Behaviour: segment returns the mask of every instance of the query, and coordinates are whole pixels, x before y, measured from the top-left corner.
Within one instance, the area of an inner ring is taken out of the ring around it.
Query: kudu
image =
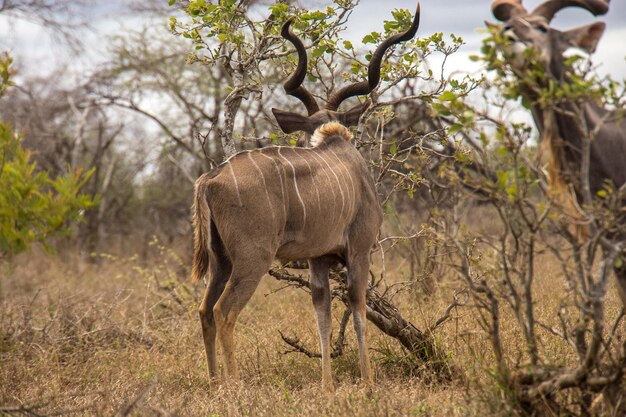
[[[583,204],[585,192],[581,178],[581,170],[583,159],[584,141],[590,141],[588,185],[592,196],[608,184],[618,189],[626,183],[626,123],[624,119],[624,109],[607,110],[591,99],[563,101],[557,105],[542,105],[536,89],[527,87],[522,92],[530,104],[533,117],[542,137],[542,146],[549,162],[549,179],[553,186],[563,189],[566,183],[573,188],[575,201]],[[502,34],[509,42],[506,53],[514,73],[522,79],[530,64],[529,57],[533,55],[524,53],[527,48],[533,48],[539,64],[546,72],[545,84],[533,87],[546,88],[549,81],[562,84],[571,82],[563,53],[570,47],[580,48],[590,53],[594,51],[606,25],[598,22],[563,32],[548,26],[558,10],[568,7],[584,8],[595,16],[605,14],[609,7],[609,0],[546,0],[529,13],[519,0],[497,0],[492,3],[492,11],[495,17],[504,23]],[[626,266],[615,269],[621,299],[626,308]],[[611,237],[623,241],[626,236],[621,234]]]
[[[240,152],[196,181],[194,208],[194,255],[192,277],[197,282],[208,272],[210,278],[199,310],[210,379],[217,379],[216,336],[220,340],[225,360],[227,378],[238,378],[233,331],[237,318],[275,258],[285,261],[307,259],[309,263],[312,299],[318,322],[322,360],[322,386],[329,391],[333,389],[330,359],[331,307],[329,268],[338,261],[347,267],[347,289],[359,350],[361,377],[369,384],[372,380],[366,341],[366,291],[369,273],[369,256],[382,222],[382,212],[374,185],[365,160],[349,141],[352,136],[346,126],[356,125],[367,104],[359,105],[345,112],[338,111],[340,104],[349,97],[369,94],[379,83],[381,62],[387,49],[394,44],[411,39],[416,33],[419,21],[419,6],[410,30],[386,39],[374,52],[368,68],[368,80],[348,85],[331,94],[324,110],[320,110],[313,95],[301,85],[306,75],[307,61],[306,51],[302,43],[290,30],[290,20],[283,27],[281,34],[296,47],[299,58],[295,73],[283,84],[287,93],[301,100],[308,110],[308,116],[272,109],[282,130],[288,132],[303,131],[313,135],[311,149],[279,146]]]

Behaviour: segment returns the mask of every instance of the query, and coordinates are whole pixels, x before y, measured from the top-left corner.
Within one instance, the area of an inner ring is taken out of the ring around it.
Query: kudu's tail
[[[192,280],[195,284],[200,281],[208,271],[209,265],[211,245],[211,217],[207,199],[208,195],[208,188],[207,184],[203,182],[202,177],[196,182],[195,193],[193,222],[194,232],[194,256],[192,270]]]

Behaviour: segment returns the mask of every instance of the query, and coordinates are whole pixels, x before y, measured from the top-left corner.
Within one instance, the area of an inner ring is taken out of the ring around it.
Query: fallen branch
[[[398,308],[374,287],[370,286],[367,291],[366,306],[366,313],[367,319],[385,334],[395,339],[414,356],[425,362],[436,364],[443,364],[443,359],[439,353],[432,335],[431,331],[449,319],[450,313],[454,307],[464,304],[456,299],[446,310],[443,317],[438,320],[427,332],[423,332],[403,317]],[[284,281],[299,288],[309,291],[309,281],[301,275],[295,275],[282,268],[274,268],[268,272],[273,277],[280,281]],[[345,271],[330,271],[330,279],[337,284],[332,291],[332,296],[340,301],[349,308],[346,286],[346,276]],[[294,349],[288,351],[302,353],[312,358],[320,358],[320,354],[312,351],[302,344],[298,338],[287,337],[281,333],[283,340]],[[345,329],[351,312],[347,309],[342,319],[340,330],[332,357],[341,356]]]
[[[335,358],[341,356],[343,352],[346,328],[351,314],[351,308],[346,308],[341,321],[337,339],[334,345],[333,351],[331,353],[331,358]],[[321,358],[321,353],[314,352],[308,348],[296,337],[292,338],[285,336],[280,330],[279,333],[284,342],[293,348],[292,350],[285,351],[284,354],[296,352],[305,354],[308,358]]]

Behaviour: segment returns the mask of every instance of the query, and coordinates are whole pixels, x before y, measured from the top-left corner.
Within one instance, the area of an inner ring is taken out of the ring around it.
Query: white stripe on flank
[[[248,153],[248,157],[259,173],[260,173],[263,180],[264,188],[266,196],[268,202],[269,210],[271,214],[273,222],[273,225],[276,225],[276,220],[271,200],[267,186],[267,184],[265,176],[263,172],[254,159],[252,153]]]
[[[307,159],[302,154],[302,152],[298,152],[295,147],[291,149],[293,149],[295,154],[299,156],[306,164],[308,166],[310,175],[312,180],[312,184],[315,189],[317,198],[318,206],[318,213],[321,213],[321,200],[318,186],[317,185],[311,166]]]
[[[341,195],[342,203],[342,207],[340,215],[341,218],[343,215],[344,210],[345,206],[345,198],[341,183],[338,177],[321,153],[318,152],[317,155],[321,158],[333,175],[334,175],[337,182],[339,191]]]
[[[317,152],[313,150],[310,154],[316,158],[316,162],[318,163],[320,167],[320,171],[324,173],[328,181],[329,186],[333,195],[333,199],[335,199],[337,194],[336,193],[335,188],[329,185],[332,180],[330,176],[327,171],[323,165],[317,158],[319,157]],[[322,161],[324,161],[323,158]]]
[[[279,168],[278,164],[275,159],[270,157],[266,155],[261,151],[260,150],[259,154],[270,160],[274,165],[276,169],[280,181],[281,189],[281,194],[283,202],[283,210],[284,218],[286,219],[287,214],[286,205],[286,201],[284,188],[283,179],[280,167]]]
[[[226,165],[224,164],[229,164],[233,158],[241,154],[253,152],[252,150],[242,150],[244,151],[240,151],[228,157],[228,158],[218,165],[219,166]]]
[[[293,174],[294,187],[297,195],[302,207],[303,215],[303,220],[302,229],[304,229],[306,224],[306,209],[305,205],[298,188],[296,177],[296,173],[295,168],[291,162],[285,157],[280,152],[281,148],[279,147],[277,152],[279,156],[287,162],[290,166],[292,170]]]
[[[351,176],[349,168],[346,165],[330,147],[329,149],[330,151],[344,168],[345,170],[344,175],[345,177],[346,175],[350,182],[353,194],[352,193],[351,204],[351,210],[353,209],[355,204],[356,204],[356,191],[353,180]]]
[[[242,203],[242,202],[239,190],[238,183],[236,176],[233,169],[232,164],[229,163],[227,164],[230,169],[231,175],[234,181],[236,189],[239,205],[240,206],[244,205]]]
[[[315,157],[315,160],[320,167],[320,172],[323,172],[326,177],[327,181],[327,188],[331,191],[333,196],[332,200],[333,208],[332,206],[333,211],[336,210],[337,193],[334,186],[331,184],[333,181],[331,177],[328,173],[327,170],[322,163],[324,160],[322,157],[322,162],[319,161],[319,156],[317,151],[313,149],[311,155]],[[332,215],[332,222],[330,225],[334,226],[339,219]],[[324,189],[323,185],[321,189]]]

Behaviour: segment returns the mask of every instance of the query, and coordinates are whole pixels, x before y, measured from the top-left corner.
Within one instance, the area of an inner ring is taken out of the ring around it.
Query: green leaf
[[[376,43],[380,36],[381,35],[376,32],[372,32],[372,33],[365,35],[363,39],[362,40],[363,43],[372,43],[372,44]]]
[[[320,44],[312,50],[311,54],[312,58],[318,58],[324,54],[325,51],[326,53],[326,45],[324,45]]]
[[[508,187],[507,187],[505,191],[510,199],[515,199],[517,195],[517,186],[514,184],[512,184]]]
[[[174,17],[170,17],[168,20],[170,29],[173,30],[174,30],[177,22],[177,19]]]
[[[458,132],[463,129],[463,125],[459,124],[453,124],[448,128],[448,132],[451,134]]]
[[[440,95],[438,96],[438,100],[443,101],[452,101],[457,99],[457,97],[453,92],[449,91],[445,91]]]
[[[509,176],[507,172],[502,170],[498,170],[497,173],[497,183],[498,189],[503,190],[504,190],[508,181]]]
[[[278,3],[273,6],[269,7],[269,9],[273,15],[278,16],[285,14],[288,10],[289,6],[287,4],[283,3]]]
[[[395,140],[391,145],[389,151],[389,152],[391,155],[395,155],[397,152],[397,144]]]
[[[386,23],[385,21],[384,27],[385,31],[389,32],[395,30],[397,30],[400,26],[400,24],[398,22],[394,21],[387,21]]]

